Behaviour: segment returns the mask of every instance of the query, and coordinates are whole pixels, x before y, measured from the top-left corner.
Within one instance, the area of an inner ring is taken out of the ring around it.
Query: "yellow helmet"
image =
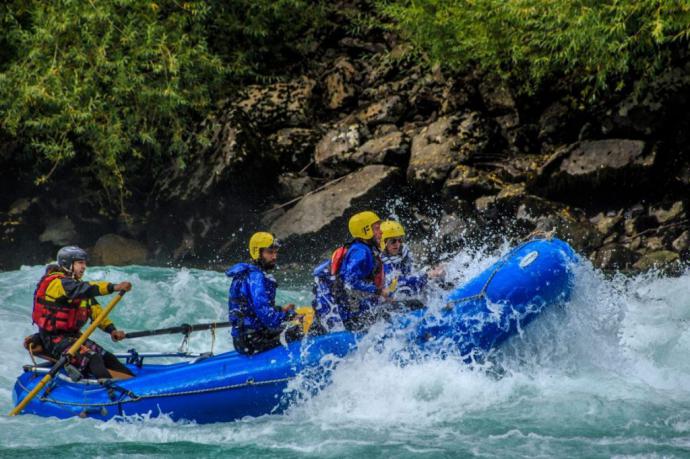
[[[251,259],[257,261],[260,257],[260,250],[266,248],[274,247],[278,247],[279,244],[275,238],[271,233],[265,232],[255,232],[251,237],[249,243],[249,251]]]
[[[381,220],[378,215],[371,211],[366,211],[355,214],[351,217],[348,224],[348,227],[352,237],[368,240],[373,238],[374,234],[372,226]]]
[[[405,231],[402,225],[396,221],[388,220],[381,223],[381,229],[382,235],[380,244],[383,251],[385,248],[385,241],[390,238],[405,237]]]

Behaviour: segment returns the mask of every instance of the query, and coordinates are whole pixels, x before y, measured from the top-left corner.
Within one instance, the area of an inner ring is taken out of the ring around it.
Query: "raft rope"
[[[147,399],[195,395],[238,389],[253,386],[261,386],[288,382],[295,377],[289,377],[287,378],[280,378],[262,381],[255,381],[251,378],[243,383],[221,386],[212,388],[183,391],[155,394],[150,394],[138,395],[122,387],[112,384],[103,384],[104,388],[118,390],[131,398],[101,403],[73,402],[56,400],[44,395],[39,399],[42,402],[48,402],[58,405],[88,407],[100,407],[115,406],[123,404],[132,403]],[[28,392],[30,389],[26,387],[19,381],[16,383],[24,390]]]

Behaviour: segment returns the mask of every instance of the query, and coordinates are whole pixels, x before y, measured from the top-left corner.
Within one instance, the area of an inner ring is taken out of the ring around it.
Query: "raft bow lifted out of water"
[[[309,338],[250,357],[231,352],[180,363],[160,365],[156,364],[128,365],[137,377],[125,380],[87,381],[74,382],[62,373],[25,407],[23,413],[62,418],[77,416],[106,420],[115,416],[145,414],[153,416],[165,413],[175,420],[185,419],[201,423],[229,421],[244,417],[279,413],[289,406],[291,397],[286,390],[288,382],[307,369],[325,374],[328,363],[347,355],[357,348],[358,335],[348,332],[339,332]],[[571,265],[578,259],[569,245],[557,239],[539,239],[522,244],[485,271],[449,295],[447,307],[439,315],[420,310],[402,315],[392,327],[411,329],[409,337],[412,347],[423,349],[454,344],[463,356],[475,356],[491,350],[515,334],[548,306],[569,300],[572,283]],[[16,382],[13,393],[14,403],[24,398],[43,376],[41,369],[27,366]]]

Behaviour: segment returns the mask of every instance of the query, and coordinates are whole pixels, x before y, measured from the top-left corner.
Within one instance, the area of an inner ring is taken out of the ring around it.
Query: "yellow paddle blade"
[[[398,286],[398,277],[395,277],[388,288],[388,290],[391,294],[392,293],[396,291]]]
[[[302,330],[305,335],[307,334],[313,323],[314,319],[315,313],[314,309],[310,306],[300,306],[295,308],[295,313],[300,316],[302,316]]]

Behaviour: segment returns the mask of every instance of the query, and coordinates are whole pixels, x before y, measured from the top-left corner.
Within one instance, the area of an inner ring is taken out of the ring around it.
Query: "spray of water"
[[[690,452],[690,271],[674,279],[653,274],[606,277],[585,262],[577,267],[574,295],[567,305],[550,309],[480,364],[469,367],[453,356],[401,362],[389,357],[404,349],[404,340],[396,335],[381,345],[379,338],[385,327],[375,327],[354,355],[334,361],[327,386],[310,373],[290,383],[289,392],[298,402],[285,414],[214,425],[173,422],[167,417],[142,416],[103,423],[80,419],[60,420],[26,416],[14,418],[0,417],[0,454],[45,451],[45,438],[30,432],[47,432],[52,443],[70,453],[77,444],[97,455],[105,444],[116,454],[198,454],[359,456],[373,453],[398,456],[481,455],[492,457],[571,456],[583,457],[653,455],[673,458]],[[220,273],[197,270],[133,267],[89,270],[90,279],[131,280],[136,285],[112,316],[121,329],[134,330],[226,319],[227,278]],[[8,412],[11,406],[11,387],[28,358],[21,346],[22,338],[33,331],[30,321],[31,294],[43,267],[28,267],[0,274],[0,287],[4,300],[0,308],[1,340],[4,357],[0,363],[0,409]],[[465,250],[448,260],[447,273],[452,283],[461,283],[482,271],[509,250],[506,246],[495,252],[484,249]],[[150,337],[127,343],[111,343],[102,333],[94,337],[113,351],[124,351],[135,344],[139,351],[175,351],[181,339],[175,336]],[[310,287],[279,291],[281,302],[304,302],[309,296]],[[212,339],[207,333],[191,339],[190,351],[209,351]],[[232,350],[227,331],[217,333],[215,353]],[[441,292],[432,292],[429,305],[440,305]]]

